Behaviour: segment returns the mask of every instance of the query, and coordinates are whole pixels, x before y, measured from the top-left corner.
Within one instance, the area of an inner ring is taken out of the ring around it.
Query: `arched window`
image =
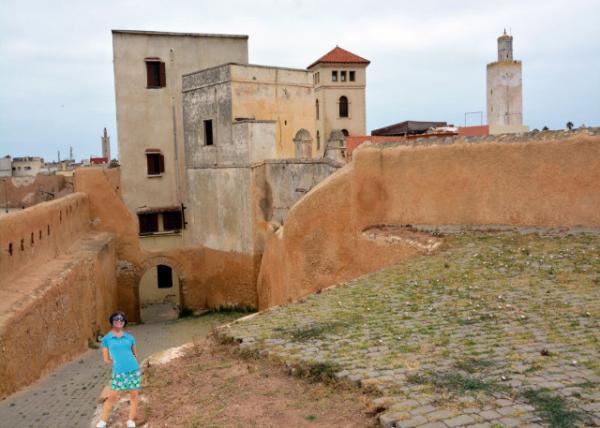
[[[316,102],[315,107],[316,105],[316,119],[319,120],[319,101],[317,98]]]
[[[341,96],[339,100],[339,117],[348,117],[348,100],[346,96]]]
[[[342,132],[345,137],[348,137],[349,135],[349,133],[347,129],[342,129]]]
[[[316,135],[317,141],[317,150],[320,150],[320,133],[317,129]]]

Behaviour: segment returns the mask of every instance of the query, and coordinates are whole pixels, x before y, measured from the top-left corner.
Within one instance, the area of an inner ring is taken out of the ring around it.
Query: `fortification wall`
[[[94,233],[90,230],[89,201],[84,193],[76,193],[53,201],[41,203],[29,208],[0,217],[0,343],[8,345],[0,347],[0,398],[32,382],[46,371],[72,358],[87,349],[89,340],[94,340],[98,330],[106,327],[105,319],[116,306],[116,261],[113,235],[105,233]]]
[[[369,227],[384,224],[476,225],[498,225],[564,227],[581,226],[600,227],[600,130],[574,134],[540,135],[531,134],[511,139],[503,136],[480,139],[455,139],[448,145],[446,139],[428,141],[427,145],[405,145],[361,146],[354,154],[354,161],[320,184],[291,209],[283,228],[269,234],[258,280],[259,309],[283,303],[339,282],[353,278],[420,253],[406,241],[390,244],[370,239],[362,232]]]
[[[24,210],[11,213],[0,217],[0,289],[2,289],[2,284],[10,280],[19,271],[26,272],[33,267],[37,268],[46,261],[53,259],[66,252],[75,241],[89,231],[89,208],[87,196],[82,193],[76,193],[65,197],[33,206]]]
[[[47,262],[25,275],[15,279],[0,290],[0,341],[3,345],[0,349],[0,399],[33,382],[46,372],[73,358],[88,349],[90,342],[95,342],[98,333],[109,328],[107,318],[116,306],[115,248],[112,234],[89,234],[72,247],[72,254]]]

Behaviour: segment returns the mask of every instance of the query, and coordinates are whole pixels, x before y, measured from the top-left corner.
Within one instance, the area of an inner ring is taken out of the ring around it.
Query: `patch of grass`
[[[544,420],[549,423],[550,428],[565,428],[576,427],[581,416],[576,412],[568,409],[565,400],[561,397],[553,395],[547,390],[543,389],[534,390],[530,389],[522,394],[529,404],[534,406]]]
[[[456,362],[454,365],[457,369],[462,370],[468,373],[475,373],[485,369],[494,365],[492,361],[482,359],[474,358],[467,358]]]
[[[481,391],[489,393],[501,391],[507,388],[478,378],[464,376],[460,374],[447,374],[433,373],[428,375],[422,374],[413,374],[406,377],[407,382],[417,384],[430,384],[438,388],[442,388],[452,392],[456,392],[460,393]]]
[[[209,310],[202,313],[198,316],[205,316],[214,314],[237,313],[243,314],[244,313],[252,313],[256,312],[256,309],[251,307],[240,305],[223,305],[214,308],[210,308]]]
[[[296,369],[296,374],[301,377],[306,377],[313,381],[317,382],[321,382],[328,383],[335,381],[335,373],[341,370],[339,366],[335,363],[327,361],[317,362],[307,364],[301,366]]]
[[[290,329],[285,329],[282,333],[287,336],[289,336],[296,341],[304,341],[312,339],[322,338],[327,334],[336,332],[339,328],[343,326],[344,324],[340,322],[318,322],[307,326]]]

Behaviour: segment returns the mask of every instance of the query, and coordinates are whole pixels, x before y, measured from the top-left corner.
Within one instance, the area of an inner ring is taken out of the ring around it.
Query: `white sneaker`
[[[135,428],[136,426],[135,422],[132,420],[128,420],[126,423],[126,427],[129,428]]]
[[[105,421],[101,420],[96,424],[96,428],[103,428],[107,427],[107,423]]]

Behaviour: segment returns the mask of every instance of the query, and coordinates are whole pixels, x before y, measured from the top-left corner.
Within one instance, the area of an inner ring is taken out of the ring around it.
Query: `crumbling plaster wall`
[[[28,177],[0,177],[0,206],[4,208],[7,204],[9,208],[25,208],[55,198],[59,198],[67,194],[72,193],[72,185],[68,183],[64,176],[58,175],[39,175]]]
[[[418,254],[416,250],[406,245],[390,245],[369,240],[361,232],[370,226],[384,224],[477,225],[498,225],[564,227],[579,226],[600,227],[600,130],[567,136],[558,133],[554,140],[542,140],[529,134],[510,140],[504,136],[483,141],[476,139],[459,139],[450,144],[434,140],[425,145],[405,145],[361,146],[354,154],[354,161],[321,183],[291,209],[283,228],[269,233],[258,280],[259,308],[280,304],[342,281],[350,279]]]

